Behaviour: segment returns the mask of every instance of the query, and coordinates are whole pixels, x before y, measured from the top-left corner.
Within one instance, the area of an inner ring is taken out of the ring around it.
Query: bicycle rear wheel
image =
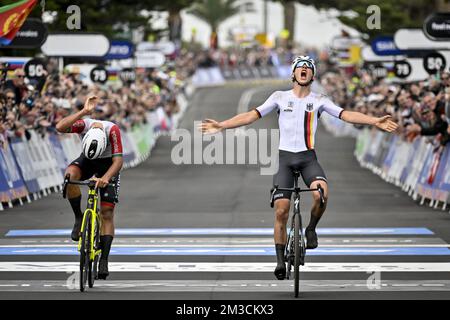
[[[294,290],[295,298],[297,298],[299,294],[299,272],[301,257],[300,237],[302,236],[300,235],[301,229],[301,219],[300,214],[294,214],[294,218],[293,216],[294,222]]]
[[[87,284],[89,275],[91,272],[92,268],[90,260],[90,245],[91,215],[89,211],[84,214],[86,215],[85,220],[85,225],[81,235],[80,261],[80,291],[84,293]]]

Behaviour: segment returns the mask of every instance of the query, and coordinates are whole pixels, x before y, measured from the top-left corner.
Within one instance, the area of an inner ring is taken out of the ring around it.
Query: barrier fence
[[[28,202],[35,200],[56,191],[60,191],[63,182],[65,169],[70,163],[80,155],[81,149],[81,140],[77,134],[59,134],[51,132],[47,132],[43,135],[31,130],[29,139],[24,137],[7,139],[0,148],[0,210],[4,210],[4,204],[12,208],[14,202],[22,205],[24,200]],[[136,166],[148,158],[155,143],[161,132],[167,132],[176,128],[188,105],[187,98],[184,94],[180,94],[177,98],[180,111],[170,118],[161,107],[147,114],[146,124],[137,125],[126,131],[122,131],[122,139],[125,169]]]
[[[374,128],[357,129],[352,125],[325,114],[321,119],[327,130],[337,136],[352,136],[356,138],[354,154],[361,166],[370,170],[386,181],[399,187],[415,200],[420,200],[421,206],[427,202],[429,206],[438,209],[446,210],[447,204],[450,200],[450,147],[446,146],[441,146],[437,140],[418,136],[412,142],[404,141],[400,136],[383,132]]]
[[[289,79],[291,75],[291,68],[289,65],[271,66],[263,66],[253,67],[242,65],[244,66],[238,66],[231,68],[225,67],[221,68],[217,67],[203,68],[198,68],[192,78],[193,85],[200,87],[215,86],[222,85],[230,81],[264,79]]]

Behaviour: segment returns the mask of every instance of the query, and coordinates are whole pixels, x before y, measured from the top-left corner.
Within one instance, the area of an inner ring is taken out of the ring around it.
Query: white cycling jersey
[[[260,106],[255,109],[261,118],[276,109],[278,113],[278,117],[280,133],[280,138],[279,149],[291,152],[299,152],[314,149],[315,134],[320,116],[323,111],[337,118],[341,117],[343,109],[336,105],[325,95],[312,92],[307,96],[303,98],[299,98],[293,93],[293,89],[288,91],[276,91]]]

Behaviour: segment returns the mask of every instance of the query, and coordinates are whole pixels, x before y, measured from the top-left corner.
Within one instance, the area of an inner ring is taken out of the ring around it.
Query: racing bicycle
[[[272,190],[270,204],[273,209],[274,203],[274,196],[277,191],[286,191],[294,193],[294,205],[293,214],[291,220],[291,227],[289,231],[287,243],[285,251],[285,260],[287,264],[286,280],[291,278],[292,265],[294,268],[294,294],[297,299],[299,293],[299,281],[300,265],[305,266],[306,247],[305,234],[302,225],[302,218],[300,212],[300,193],[318,191],[320,196],[320,207],[323,208],[325,202],[324,197],[324,192],[319,183],[317,188],[309,189],[301,189],[298,185],[298,180],[300,175],[300,171],[294,171],[294,188],[280,188],[276,184]]]
[[[70,180],[70,175],[66,175],[63,186],[63,197],[66,198],[67,185],[71,184],[76,185],[88,186],[88,192],[87,207],[83,215],[81,234],[78,245],[78,250],[80,253],[80,278],[79,276],[80,291],[84,292],[86,288],[86,284],[88,284],[89,288],[93,288],[95,280],[98,280],[98,266],[99,258],[102,252],[100,244],[101,220],[99,215],[100,209],[98,188],[95,189],[96,181],[92,180],[80,181]],[[110,183],[109,186],[116,186]]]

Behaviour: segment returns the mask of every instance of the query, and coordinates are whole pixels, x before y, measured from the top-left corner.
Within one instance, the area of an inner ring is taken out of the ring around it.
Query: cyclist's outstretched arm
[[[57,131],[62,133],[66,133],[70,132],[70,130],[73,124],[85,116],[91,114],[95,107],[97,103],[97,99],[99,99],[95,96],[91,96],[87,98],[83,109],[78,112],[74,114],[72,114],[64,118],[57,123],[56,128]]]
[[[391,116],[387,115],[382,117],[377,117],[369,116],[359,112],[351,111],[343,110],[340,118],[344,121],[351,123],[358,124],[363,124],[374,125],[383,130],[390,132],[397,130],[398,124],[391,120]]]
[[[206,119],[203,123],[199,125],[199,130],[204,133],[210,134],[219,132],[226,129],[230,129],[248,125],[259,119],[260,117],[256,109],[251,110],[251,111],[239,114],[227,120],[220,122],[218,122],[212,119]]]

